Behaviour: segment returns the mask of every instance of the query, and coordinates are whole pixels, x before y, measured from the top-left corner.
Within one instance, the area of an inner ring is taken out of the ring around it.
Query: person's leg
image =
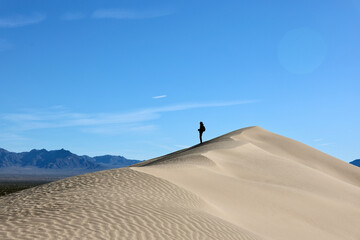
[[[200,143],[202,143],[202,136],[203,132],[200,131],[199,133],[200,135]]]

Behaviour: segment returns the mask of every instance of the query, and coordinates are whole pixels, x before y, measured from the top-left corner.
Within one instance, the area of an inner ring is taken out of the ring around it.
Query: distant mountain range
[[[356,166],[360,167],[360,159],[357,159],[349,163],[352,164]]]
[[[55,170],[66,169],[81,169],[94,171],[98,170],[116,168],[128,166],[139,162],[141,162],[137,160],[133,160],[127,159],[122,156],[115,156],[109,155],[93,157],[85,156],[79,156],[68,151],[63,149],[59,150],[48,151],[44,149],[38,150],[33,149],[29,152],[16,153],[7,151],[7,150],[0,148],[0,168],[26,168],[33,167],[41,169],[51,169]]]

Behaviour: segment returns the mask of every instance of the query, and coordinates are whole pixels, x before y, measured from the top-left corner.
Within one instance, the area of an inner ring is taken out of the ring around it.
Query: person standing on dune
[[[203,122],[200,122],[200,128],[198,129],[199,133],[200,141],[200,145],[202,142],[202,135],[205,130],[206,130],[204,125]]]

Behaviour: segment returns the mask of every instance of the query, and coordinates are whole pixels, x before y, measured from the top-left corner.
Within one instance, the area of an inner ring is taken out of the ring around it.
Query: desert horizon
[[[68,178],[8,195],[0,198],[1,214],[0,233],[1,239],[248,239],[358,239],[360,232],[357,227],[360,215],[360,169],[299,142],[276,134],[259,127],[250,127],[231,132],[198,145],[163,156],[138,163],[128,167],[85,174]]]

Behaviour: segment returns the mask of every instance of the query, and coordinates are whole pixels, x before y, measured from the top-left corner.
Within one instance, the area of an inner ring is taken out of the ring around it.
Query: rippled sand
[[[239,130],[190,148],[157,158],[126,168],[103,171],[69,178],[23,191],[0,198],[0,239],[254,239],[300,239],[322,239],[331,240],[360,239],[360,170],[355,167],[298,142],[275,134],[258,127],[252,127]]]

